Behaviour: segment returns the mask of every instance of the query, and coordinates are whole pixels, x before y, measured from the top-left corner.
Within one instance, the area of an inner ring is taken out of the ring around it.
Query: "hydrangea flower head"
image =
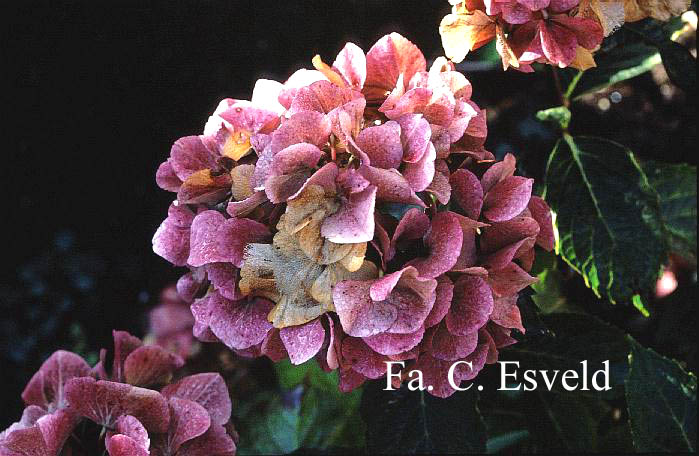
[[[577,0],[449,0],[453,6],[452,13],[444,17],[440,25],[440,32],[446,55],[456,62],[461,62],[467,53],[495,40],[504,68],[513,67],[521,71],[530,72],[532,62],[545,63],[561,67],[571,66],[583,70],[596,66],[591,53],[598,48],[605,35],[612,32],[605,29],[597,16],[582,14]]]
[[[170,380],[174,370],[182,366],[182,359],[156,345],[143,345],[139,339],[123,331],[114,331],[114,351],[111,372],[106,373],[104,349],[100,361],[92,370],[81,357],[71,352],[59,351],[50,356],[28,383],[22,395],[26,408],[20,420],[0,434],[0,455],[4,456],[80,454],[87,450],[82,443],[67,442],[71,434],[83,420],[92,421],[106,430],[104,446],[110,456],[234,456],[237,449],[228,429],[231,412],[231,403],[227,387],[222,377],[214,372],[191,375],[165,386]],[[160,391],[143,386],[162,387]]]
[[[153,239],[154,251],[176,265],[190,268],[176,285],[180,298],[191,304],[194,336],[203,341],[220,341],[242,356],[265,356],[298,364],[315,357],[326,370],[338,370],[343,391],[385,374],[387,360],[403,360],[437,378],[454,360],[473,359],[474,371],[460,374],[463,380],[471,379],[485,363],[497,360],[497,349],[512,342],[511,329],[523,331],[516,302],[518,292],[536,280],[527,273],[534,261],[534,246],[554,247],[550,212],[543,200],[532,196],[532,180],[515,175],[515,158],[510,154],[500,163],[483,147],[487,134],[484,112],[471,100],[472,84],[443,57],[429,66],[417,46],[395,32],[380,39],[367,53],[349,42],[329,65],[316,55],[313,69],[300,69],[283,83],[258,80],[250,101],[223,100],[208,121],[202,134],[178,139],[156,176],[159,186],[178,194]],[[443,397],[453,392],[444,377],[432,393]]]

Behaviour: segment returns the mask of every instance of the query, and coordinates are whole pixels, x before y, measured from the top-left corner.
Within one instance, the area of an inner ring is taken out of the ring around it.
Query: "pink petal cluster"
[[[551,216],[545,201],[531,195],[533,179],[515,176],[515,158],[510,154],[500,163],[483,147],[487,133],[485,114],[471,99],[472,84],[443,57],[429,67],[419,48],[395,32],[380,39],[367,53],[348,42],[330,66],[316,56],[313,70],[301,69],[283,83],[258,80],[250,101],[224,99],[208,121],[202,134],[179,139],[156,174],[159,186],[178,194],[153,239],[154,252],[176,265],[190,268],[177,283],[178,295],[192,306],[194,336],[203,341],[220,341],[242,356],[267,356],[275,361],[288,358],[296,365],[315,357],[326,370],[338,370],[344,392],[386,374],[386,360],[406,360],[406,369],[420,367],[433,386],[432,394],[444,397],[454,392],[446,382],[446,369],[457,360],[472,360],[474,371],[457,373],[463,381],[474,377],[484,364],[496,361],[499,348],[513,343],[512,328],[524,332],[516,304],[518,292],[536,280],[529,275],[536,243],[547,250],[553,247]]]
[[[579,0],[449,0],[453,6],[452,12],[441,21],[440,32],[448,56],[459,63],[467,53],[495,40],[505,69],[511,66],[523,72],[533,72],[530,63],[537,62],[562,67],[572,66],[582,70],[595,66],[592,54],[600,45],[605,35],[599,20],[579,14]]]
[[[105,350],[101,353],[101,361],[92,369],[80,356],[70,352],[57,351],[46,360],[27,385],[22,395],[26,408],[21,419],[0,434],[0,456],[32,455],[37,456],[56,456],[60,454],[82,454],[83,444],[68,438],[84,418],[107,429],[104,444],[109,456],[234,456],[236,448],[233,438],[229,435],[231,403],[227,387],[222,377],[214,372],[187,376],[172,384],[168,384],[175,369],[182,366],[182,358],[157,346],[144,344],[137,338],[123,331],[114,331],[114,350],[112,366],[107,373]],[[160,391],[153,388],[166,384]]]
[[[174,284],[165,288],[160,295],[159,304],[149,312],[149,332],[148,337],[152,338],[153,343],[175,353],[185,359],[189,358],[195,350],[195,342],[192,332],[194,320],[188,305],[179,295]]]

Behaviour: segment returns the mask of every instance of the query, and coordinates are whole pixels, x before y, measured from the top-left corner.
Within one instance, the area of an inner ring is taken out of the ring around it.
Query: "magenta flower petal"
[[[165,190],[173,192],[177,192],[182,184],[182,180],[178,178],[173,168],[170,159],[160,164],[156,172],[156,182],[159,187]]]
[[[534,244],[535,240],[539,233],[539,225],[534,218],[519,216],[504,222],[495,223],[483,229],[480,239],[480,243],[481,251],[486,254],[492,254],[504,248],[508,248],[514,244],[523,241],[528,241],[526,247],[531,248]]]
[[[495,163],[484,173],[481,179],[481,184],[483,189],[483,193],[489,192],[496,184],[509,177],[513,176],[516,169],[516,160],[513,154],[507,153],[503,160]]]
[[[233,217],[245,217],[262,204],[268,200],[264,191],[255,191],[252,195],[245,199],[240,201],[232,201],[228,203],[227,209],[227,213]]]
[[[147,447],[127,435],[117,434],[105,439],[105,446],[107,451],[110,456],[149,456],[150,453]]]
[[[77,423],[76,416],[67,410],[61,410],[45,415],[38,419],[35,424],[30,426],[14,425],[0,434],[0,453],[4,456],[57,456],[73,429]]]
[[[336,191],[336,181],[338,178],[338,168],[336,164],[332,162],[326,164],[315,172],[303,185],[296,193],[289,198],[289,200],[295,199],[297,197],[310,185],[317,185],[322,187],[327,192],[331,192]]]
[[[409,241],[422,238],[428,231],[430,227],[430,221],[428,216],[422,211],[416,208],[411,208],[406,212],[397,225],[389,244],[386,254],[386,261],[390,261],[395,255],[398,243],[402,241]]]
[[[200,270],[196,270],[187,272],[178,279],[176,286],[178,296],[186,302],[191,303],[202,287],[204,277],[203,276]]]
[[[470,171],[463,169],[459,169],[450,176],[449,181],[452,187],[452,194],[455,200],[464,211],[465,216],[475,220],[479,218],[481,209],[483,205],[483,189],[477,177]]]
[[[197,215],[192,223],[190,242],[190,254],[187,262],[193,266],[201,266],[208,263],[223,262],[230,262],[239,268],[242,264],[244,251],[248,243],[262,241],[271,234],[265,225],[249,219],[227,219],[217,211],[209,210]]]
[[[518,329],[520,332],[525,333],[525,329],[522,324],[521,315],[518,307],[517,306],[518,295],[517,294],[495,299],[494,302],[494,308],[490,318],[495,323],[505,328]]]
[[[194,439],[185,442],[180,448],[178,455],[181,454],[188,456],[235,456],[236,448],[234,441],[228,434],[223,426],[216,424],[212,424],[204,434]]]
[[[385,114],[390,119],[396,119],[406,114],[413,113],[425,113],[427,104],[431,102],[433,91],[427,88],[422,87],[418,87],[409,90],[396,99],[394,104],[384,103],[379,110]]]
[[[324,114],[314,111],[305,111],[294,114],[288,119],[272,134],[272,138],[269,146],[273,157],[282,150],[289,146],[300,143],[308,143],[320,147],[326,142],[331,131],[330,121]]]
[[[430,312],[426,318],[424,324],[426,328],[429,328],[436,325],[443,320],[450,308],[453,295],[454,286],[452,282],[445,274],[437,278],[436,297],[435,302]]]
[[[433,181],[435,174],[435,167],[436,151],[432,143],[428,143],[428,147],[418,162],[414,163],[405,163],[402,174],[409,183],[412,189],[416,192],[424,191]]]
[[[348,369],[344,370],[341,370],[339,376],[339,388],[341,392],[346,393],[350,392],[362,385],[367,379],[367,377],[360,373],[352,369]]]
[[[265,181],[265,193],[271,202],[277,204],[285,201],[297,193],[311,175],[318,162],[324,153],[314,145],[306,143],[298,143],[290,146],[280,151],[274,156],[270,165],[268,176]]]
[[[328,79],[319,71],[315,70],[299,69],[288,78],[279,93],[278,100],[281,105],[287,109],[289,109],[294,98],[300,88],[307,86],[317,81]]]
[[[549,10],[556,12],[565,12],[573,8],[579,4],[579,0],[550,0]]]
[[[279,334],[279,329],[275,328],[268,332],[260,347],[261,353],[271,359],[274,363],[282,360],[288,358],[288,354]]]
[[[304,143],[300,143],[291,145],[280,151],[273,157],[270,169],[270,175],[276,176],[285,174],[289,174],[300,169],[307,168],[311,169],[315,168],[323,153],[319,148],[312,144]]]
[[[376,199],[377,187],[372,185],[360,192],[350,194],[347,200],[336,213],[326,218],[323,222],[321,228],[321,235],[329,241],[337,243],[354,243],[367,242],[372,240],[374,236],[374,208]]]
[[[231,125],[235,131],[244,131],[248,134],[263,132],[267,132],[275,127],[279,121],[279,114],[272,110],[254,106],[251,102],[244,100],[236,100],[233,104],[220,114],[220,117]],[[260,94],[259,91],[252,96]]]
[[[521,268],[514,263],[511,263],[504,268],[492,273],[488,277],[488,282],[493,292],[497,296],[506,296],[516,293],[537,281],[537,278],[533,277],[528,274]]]
[[[516,343],[516,339],[511,337],[511,329],[503,327],[493,322],[489,322],[487,326],[487,331],[492,337],[495,344],[498,349],[512,345]]]
[[[407,162],[414,163],[420,160],[427,149],[431,134],[430,124],[425,120],[421,114],[409,114],[411,113],[400,116],[396,120],[401,128],[401,141],[403,149],[403,161]]]
[[[243,298],[242,294],[237,286],[237,282],[239,277],[239,269],[234,266],[230,263],[210,263],[204,266],[206,270],[207,276],[213,286],[225,299],[236,300]]]
[[[569,65],[575,58],[578,41],[574,32],[567,28],[554,22],[540,21],[539,30],[541,45],[544,55],[552,64],[564,67]]]
[[[320,320],[317,318],[309,322],[301,325],[287,327],[280,329],[279,335],[284,345],[292,363],[297,365],[306,362],[318,353],[322,347],[325,337],[325,331]]]
[[[433,194],[442,205],[448,205],[451,198],[451,186],[449,182],[450,174],[447,163],[442,159],[440,159],[435,162],[435,172],[433,180],[425,190]]]
[[[401,270],[387,275],[380,279],[374,281],[370,288],[370,298],[374,301],[376,306],[388,306],[395,307],[397,311],[395,320],[389,328],[389,332],[403,334],[415,332],[420,327],[431,310],[436,298],[436,280],[422,277],[418,275],[418,271],[413,266],[408,266]]]
[[[342,357],[345,363],[349,365],[355,371],[368,378],[375,379],[385,375],[387,366],[385,362],[385,358],[377,353],[369,347],[363,339],[352,337],[346,337],[342,342]]]
[[[149,315],[149,320],[150,332],[158,339],[166,339],[176,335],[185,331],[189,333],[194,321],[188,306],[183,301],[179,303],[167,303],[160,305],[152,310]]]
[[[403,147],[401,141],[401,127],[396,121],[389,121],[381,125],[365,128],[359,133],[356,142],[363,152],[367,154],[373,166],[386,169],[399,167],[403,156]]]
[[[208,169],[203,169],[189,176],[179,189],[177,195],[178,203],[187,204],[218,203],[231,191],[231,175],[225,172],[221,174],[215,173]]]
[[[356,169],[350,168],[351,169],[346,169],[339,173],[336,180],[339,187],[351,194],[361,192],[367,188],[370,184]]]
[[[185,361],[180,357],[156,345],[150,345],[148,346],[142,346],[136,349],[127,356],[124,362],[124,376],[126,383],[137,386],[149,386],[155,384],[164,383],[170,380],[173,371],[183,366]]]
[[[180,448],[182,444],[204,434],[209,428],[211,424],[211,420],[209,414],[205,408],[193,401],[173,396],[168,399],[170,414],[170,424],[167,437],[167,444],[168,454],[175,454]]]
[[[205,169],[213,169],[217,167],[216,157],[205,145],[200,136],[188,136],[179,139],[173,144],[170,154],[171,157],[170,162],[173,169],[178,178],[182,181],[186,181],[190,176],[198,171]]]
[[[187,261],[191,266],[201,266],[208,263],[217,262],[224,262],[228,260],[218,249],[218,229],[227,220],[218,211],[208,210],[198,214],[194,219],[191,226],[190,245],[190,250],[189,257]]]
[[[364,342],[374,351],[382,355],[396,355],[410,350],[418,345],[422,340],[425,330],[424,326],[420,326],[417,330],[411,333],[400,334],[392,333],[382,333],[363,338]]]
[[[313,111],[326,114],[334,109],[347,103],[356,98],[361,98],[361,93],[349,89],[340,87],[328,81],[321,80],[313,83],[311,85],[298,89],[297,93],[292,102],[289,112],[292,115],[300,112],[309,111]]]
[[[64,388],[66,382],[71,379],[90,375],[90,366],[79,356],[70,352],[60,350],[55,352],[45,361],[27,384],[22,393],[22,398],[25,404],[39,406],[49,412],[67,407]]]
[[[230,420],[231,410],[231,402],[226,384],[222,377],[217,373],[202,373],[185,377],[178,381],[163,388],[162,392],[163,396],[167,398],[176,397],[189,400],[197,403],[207,410],[213,423],[224,425]]]
[[[363,91],[368,101],[374,102],[385,99],[385,93],[391,91],[395,87],[400,75],[403,75],[403,79],[406,83],[411,80],[414,74],[426,70],[426,61],[421,51],[411,42],[397,33],[392,33],[383,37],[370,49],[366,55],[367,76]]]
[[[434,278],[448,271],[455,265],[461,250],[463,239],[463,232],[458,219],[454,214],[448,211],[436,213],[432,221],[432,225],[430,231],[426,236],[425,242],[430,252],[428,258],[420,258],[409,263],[417,269],[422,277],[430,278]]]
[[[210,328],[210,324],[212,312],[210,304],[211,300],[214,299],[214,294],[209,294],[201,298],[196,300],[191,304],[190,308],[195,321],[193,327],[193,335],[198,339],[207,342],[218,342],[219,340]]]
[[[162,433],[167,431],[170,418],[167,402],[161,394],[155,391],[125,384],[107,381],[97,381],[90,377],[73,378],[66,384],[66,396],[71,408],[77,413],[99,424],[110,428],[114,426],[118,418],[123,415],[131,415],[138,419],[150,432]]]
[[[465,150],[476,151],[480,149],[484,145],[487,135],[487,129],[486,114],[484,109],[480,109],[475,103],[468,101],[467,103],[477,111],[478,111],[478,115],[470,120],[467,128],[463,135],[456,144],[461,147],[465,148]]]
[[[486,281],[479,277],[466,275],[462,275],[456,282],[454,286],[454,294],[451,307],[445,318],[446,325],[451,334],[464,336],[475,332],[487,323],[493,308],[493,298],[491,289]]]
[[[528,240],[524,239],[502,248],[499,250],[491,254],[483,256],[481,260],[481,265],[490,271],[497,271],[506,267],[513,259],[517,253]]]
[[[536,239],[536,244],[548,251],[554,250],[555,240],[553,229],[552,216],[550,208],[542,198],[536,196],[532,196],[529,203],[528,208],[539,226],[539,232]]]
[[[388,329],[396,320],[398,311],[396,307],[383,302],[376,304],[372,300],[368,292],[373,283],[366,281],[343,281],[336,284],[333,290],[333,301],[344,331],[351,336],[364,337],[380,333]]]
[[[366,62],[366,57],[362,49],[353,43],[347,43],[337,56],[332,66],[343,78],[347,82],[349,86],[360,91],[365,83],[367,73]]]
[[[533,15],[531,9],[520,3],[515,2],[511,3],[502,3],[502,16],[505,21],[510,24],[525,24],[533,19]]]
[[[465,217],[456,214],[461,226],[463,236],[461,250],[456,262],[450,271],[459,272],[464,272],[476,265],[478,254],[476,244],[476,228],[479,227],[479,223]]]
[[[148,456],[150,441],[147,431],[140,421],[131,415],[123,415],[117,419],[114,431],[108,431],[105,440],[105,446],[110,456]]]
[[[444,322],[443,322],[435,328],[431,341],[431,355],[436,358],[446,361],[453,361],[464,358],[472,353],[476,348],[478,341],[478,331],[462,335],[455,335],[450,332]]]
[[[362,165],[358,170],[368,181],[377,186],[377,200],[381,201],[414,204],[425,208],[425,205],[415,193],[406,179],[395,169],[385,169],[377,168],[372,166]]]
[[[267,321],[267,316],[273,307],[273,303],[263,298],[248,298],[237,301],[231,301],[224,298],[217,293],[212,293],[208,304],[211,314],[209,325],[214,334],[226,345],[234,349],[245,349],[262,342],[268,331],[272,328],[272,324]]]
[[[190,242],[190,228],[195,215],[185,206],[171,204],[168,210],[168,216],[159,227],[154,236],[152,242],[154,252],[177,266],[182,266],[186,265],[189,254]]]
[[[501,181],[492,188],[485,196],[483,212],[488,219],[495,222],[507,221],[520,213],[526,208],[531,197],[533,179],[526,178],[519,176],[511,176]]]

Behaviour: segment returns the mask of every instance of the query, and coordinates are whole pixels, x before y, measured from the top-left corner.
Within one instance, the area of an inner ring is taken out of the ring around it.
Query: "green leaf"
[[[554,337],[543,337],[518,343],[501,351],[501,360],[509,360],[521,362],[518,371],[532,369],[537,370],[560,371],[573,370],[577,372],[580,380],[578,393],[595,397],[616,397],[621,395],[627,372],[627,358],[629,351],[629,344],[624,332],[592,316],[584,314],[558,313],[542,316],[543,321]],[[609,380],[611,391],[599,392],[593,389],[592,378],[595,372],[603,368],[603,361],[609,361]],[[583,368],[581,361],[587,361],[587,386],[589,391],[582,390]],[[554,386],[554,390],[567,394],[558,380]],[[538,377],[538,388],[545,388],[542,378]],[[523,382],[521,373],[516,379],[509,378],[517,383]],[[513,372],[515,367],[510,367],[507,372]]]
[[[539,280],[530,286],[535,293],[532,295],[532,299],[539,311],[544,314],[565,312],[570,313],[583,312],[577,306],[569,301],[564,294],[562,288],[564,280],[563,274],[558,268],[555,253],[543,251],[537,253],[536,259],[530,274],[535,275]]]
[[[567,130],[571,119],[571,112],[567,107],[563,106],[559,106],[557,107],[551,108],[543,110],[537,112],[536,116],[538,120],[546,122],[551,122],[556,124],[563,130]]]
[[[402,219],[406,212],[412,208],[416,208],[422,211],[425,209],[417,205],[412,204],[398,203],[392,203],[383,203],[379,204],[377,209],[380,213],[388,215],[398,220]]]
[[[695,376],[683,370],[677,362],[663,357],[651,350],[632,342],[629,360],[630,370],[626,384],[626,396],[629,412],[632,432],[636,449],[643,452],[692,452],[696,450],[697,414],[697,404],[696,400],[697,380]]]
[[[259,406],[254,408],[247,414],[246,419],[247,428],[244,436],[239,443],[238,454],[285,454],[290,453],[300,448],[304,437],[300,431],[300,404],[296,401],[285,404],[279,395],[260,394],[255,399]]]
[[[619,82],[633,78],[648,71],[661,62],[661,57],[657,48],[641,43],[637,43],[630,45],[618,47],[608,52],[599,54],[595,57],[597,66],[582,73],[578,80],[573,79],[568,89],[568,97],[575,99],[580,97],[585,93],[597,91]]]
[[[488,438],[486,445],[487,453],[496,453],[502,450],[529,438],[529,431],[525,429],[509,432]]]
[[[587,285],[599,296],[604,296],[612,303],[620,302],[631,303],[634,295],[641,293],[651,293],[665,257],[664,243],[657,229],[659,221],[658,196],[650,186],[647,177],[630,151],[622,145],[601,138],[587,137],[573,137],[566,135],[558,143],[550,155],[546,173],[546,200],[556,214],[556,223],[559,235],[557,250],[570,265],[583,276]]]
[[[669,78],[673,83],[687,92],[694,93],[696,90],[697,77],[696,72],[696,59],[685,46],[670,40],[665,40],[659,47],[660,54],[662,58],[662,62],[664,66]]]
[[[643,167],[648,176],[649,181],[660,197],[660,210],[662,223],[669,238],[670,250],[695,261],[697,256],[697,171],[695,167],[684,164],[664,164],[656,162],[645,162]]]
[[[486,449],[486,438],[485,425],[477,406],[478,394],[473,387],[469,391],[458,392],[445,400],[420,391],[409,391],[406,387],[393,391],[384,391],[385,381],[374,381],[365,386],[361,407],[362,416],[367,426],[366,444],[369,454],[462,453],[483,453]]]
[[[547,452],[584,453],[597,451],[599,444],[600,422],[610,411],[610,407],[602,400],[573,392],[554,393],[538,390],[532,393],[537,397],[529,410],[530,418],[529,422],[530,433],[539,447]]]
[[[287,359],[274,365],[282,391],[272,396],[261,394],[261,398],[250,409],[245,415],[244,420],[249,427],[246,431],[239,449],[241,454],[284,454],[303,449],[303,451],[322,451],[330,449],[357,449],[364,445],[364,424],[359,414],[359,408],[361,397],[361,388],[349,393],[339,392],[337,372],[325,373],[313,359],[299,366],[292,365]]]

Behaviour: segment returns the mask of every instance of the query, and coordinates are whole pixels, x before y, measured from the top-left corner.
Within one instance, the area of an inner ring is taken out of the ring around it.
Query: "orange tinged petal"
[[[316,55],[312,60],[313,66],[325,76],[330,82],[340,87],[346,87],[346,83],[342,77],[328,65],[324,63],[319,55]]]
[[[496,26],[494,21],[482,11],[476,10],[472,13],[467,13],[461,10],[459,12],[447,15],[443,19],[440,25],[439,29],[446,56],[456,63],[461,62],[469,52],[478,48],[486,44],[494,38],[496,33]]]

